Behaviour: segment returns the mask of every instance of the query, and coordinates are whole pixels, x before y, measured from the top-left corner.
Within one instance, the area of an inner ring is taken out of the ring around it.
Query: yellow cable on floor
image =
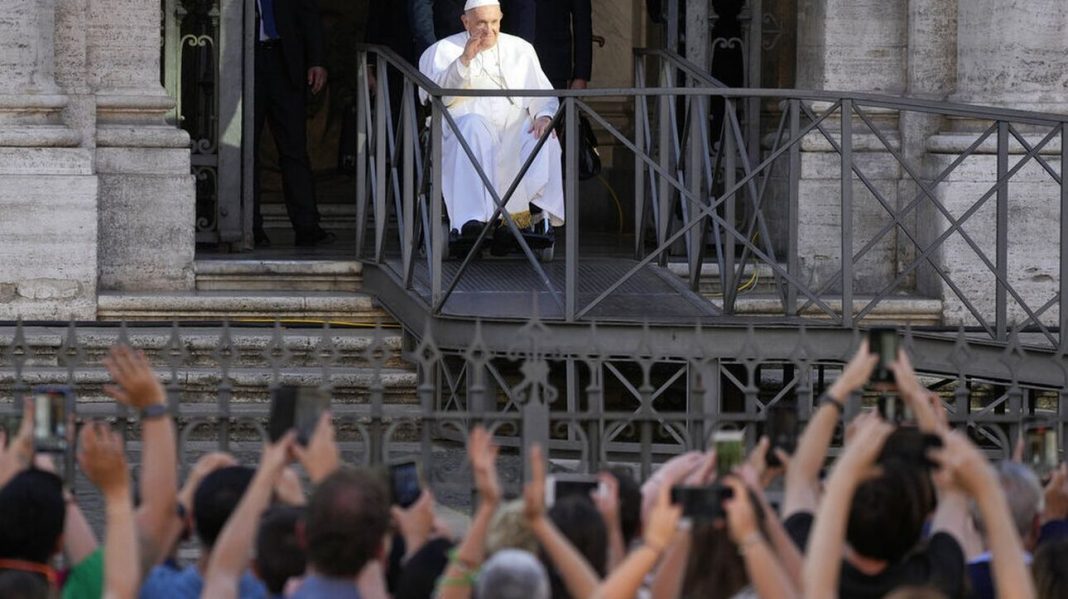
[[[283,324],[315,324],[321,326],[325,324],[332,326],[342,326],[356,328],[370,328],[397,329],[401,328],[399,324],[377,323],[358,321],[320,320],[316,319],[289,319],[244,318],[230,321],[237,323],[268,323],[272,324],[276,322]]]

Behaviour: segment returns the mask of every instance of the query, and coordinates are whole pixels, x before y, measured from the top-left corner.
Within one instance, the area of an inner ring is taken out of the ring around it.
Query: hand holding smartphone
[[[308,386],[282,385],[272,390],[270,415],[268,426],[268,435],[271,442],[275,442],[292,429],[297,430],[297,439],[300,444],[306,446],[318,422],[320,415],[330,407],[330,396],[319,387]]]
[[[65,453],[72,447],[72,432],[70,428],[70,419],[75,412],[75,395],[73,389],[66,385],[35,386],[32,390],[34,406],[34,422],[33,435],[35,451],[49,453]]]
[[[606,493],[607,489],[597,475],[577,474],[565,474],[551,474],[546,477],[545,494],[545,504],[547,508],[552,506],[556,502],[568,496],[578,495],[590,498],[592,493]]]
[[[392,499],[391,503],[405,509],[417,502],[422,493],[422,485],[418,464],[414,461],[407,461],[389,465],[389,474]]]
[[[872,327],[868,333],[868,342],[869,351],[878,356],[878,361],[870,379],[871,383],[878,388],[885,389],[892,389],[895,384],[895,377],[891,366],[896,361],[898,352],[898,330],[893,327]]]

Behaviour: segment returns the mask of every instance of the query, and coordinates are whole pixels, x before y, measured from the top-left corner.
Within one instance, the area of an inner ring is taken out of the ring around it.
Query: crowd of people
[[[507,499],[498,478],[498,446],[487,428],[473,425],[465,447],[477,500],[467,531],[457,538],[444,523],[429,487],[407,508],[395,505],[381,473],[342,463],[331,416],[325,411],[305,444],[291,431],[264,446],[257,466],[242,465],[225,452],[202,455],[179,488],[175,425],[158,378],[142,354],[118,345],[104,362],[115,383],[105,388],[116,401],[141,414],[140,475],[135,493],[122,437],[104,422],[86,422],[77,435],[77,464],[102,495],[105,515],[103,540],[97,537],[49,454],[34,451],[34,405],[28,401],[18,431],[0,440],[0,597],[6,599],[130,597],[442,599],[681,598],[975,597],[1068,598],[1068,465],[1055,470],[1043,487],[1037,475],[1019,461],[990,463],[964,432],[951,430],[940,400],[920,384],[903,350],[892,367],[897,392],[915,419],[898,425],[864,410],[845,427],[843,446],[828,467],[828,455],[845,407],[868,382],[877,359],[864,344],[818,402],[791,455],[762,438],[738,467],[722,473],[715,451],[685,453],[662,463],[641,485],[627,468],[606,469],[596,492],[568,496],[546,504],[547,459],[541,447],[527,447],[530,473],[519,498]],[[680,488],[717,489],[711,512],[687,512],[675,495]],[[194,535],[200,549],[192,563],[182,564],[176,548]],[[766,490],[781,482],[782,500],[773,505]],[[776,454],[778,466],[769,467],[768,452]]]

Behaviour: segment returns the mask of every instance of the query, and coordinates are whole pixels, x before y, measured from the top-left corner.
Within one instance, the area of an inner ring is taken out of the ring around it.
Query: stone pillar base
[[[171,127],[117,126],[100,126],[97,139],[96,167],[100,182],[99,247],[99,285],[106,290],[145,291],[193,290],[194,286],[195,221],[194,182],[191,172],[187,133]]]
[[[93,173],[90,152],[80,148],[0,148],[0,244],[0,319],[53,320],[79,319],[95,320],[97,305],[97,178]]]
[[[1060,189],[1049,174],[1036,161],[1032,160],[1010,179],[1008,221],[1008,281],[1032,310],[1037,311],[1057,295],[1059,281],[1059,246],[1057,239],[1060,217]],[[939,257],[943,269],[990,326],[994,326],[996,278],[959,232],[953,232],[942,245]],[[991,140],[957,168],[934,192],[940,202],[955,218],[959,218],[974,206],[997,182],[996,144]],[[975,141],[977,134],[942,133],[928,139],[927,176],[932,179],[951,164]],[[977,212],[966,220],[963,229],[992,263],[996,265],[996,195],[991,195]],[[973,326],[979,323],[948,284],[938,278],[938,288],[943,299],[945,324]],[[926,219],[925,237],[935,240],[951,227],[945,217],[931,208]],[[1046,146],[1042,155],[1056,173],[1059,169],[1060,143],[1055,139]],[[1008,323],[1027,320],[1026,312],[1009,294],[1008,299]],[[1058,306],[1052,305],[1040,318],[1045,325],[1056,325],[1059,317]],[[1013,142],[1009,157],[1009,169],[1013,168],[1023,157],[1024,151]],[[1041,139],[1029,135],[1028,142],[1035,146]]]

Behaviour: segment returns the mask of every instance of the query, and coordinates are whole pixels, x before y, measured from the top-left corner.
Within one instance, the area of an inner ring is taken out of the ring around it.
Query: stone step
[[[219,321],[227,319],[234,321],[298,321],[316,323],[324,321],[373,324],[377,321],[389,321],[388,317],[371,296],[363,293],[328,291],[207,291],[185,292],[128,292],[104,291],[99,294],[97,316],[102,321],[130,320],[149,321]]]
[[[774,271],[768,264],[762,263],[754,264],[750,263],[746,267],[737,284],[742,293],[775,293],[777,288],[774,279]],[[723,288],[719,265],[715,262],[704,262],[702,266],[699,282],[698,293],[710,299],[721,299],[723,294]],[[689,277],[689,265],[684,262],[670,262],[667,269],[687,282]]]
[[[201,259],[195,262],[197,291],[284,291],[359,292],[362,285],[362,264],[356,261],[338,260],[255,260]]]
[[[942,325],[943,305],[942,300],[909,295],[902,295],[884,298],[863,320],[864,325],[891,324],[923,326]],[[735,313],[739,316],[782,316],[783,305],[777,294],[747,294],[738,296]],[[820,307],[813,305],[802,312],[801,317],[819,320],[828,320],[832,319]],[[837,314],[842,313],[842,302],[840,297],[826,296],[820,299]],[[853,307],[854,315],[867,306],[873,296],[854,296]],[[718,307],[723,306],[720,299],[711,299],[712,303]],[[799,308],[807,302],[806,298],[798,297]]]
[[[65,366],[76,359],[80,366],[98,365],[111,346],[118,343],[124,333],[130,346],[143,350],[153,366],[162,372],[173,362],[180,366],[199,367],[219,366],[218,352],[223,333],[221,327],[125,327],[78,327],[72,337],[68,326],[27,326],[21,328],[26,364],[30,367],[54,367]],[[402,337],[398,328],[388,325],[378,328],[286,328],[265,326],[251,327],[232,326],[229,331],[231,365],[237,367],[266,367],[274,360],[283,360],[287,365],[297,367],[318,367],[327,359],[339,367],[375,367],[407,369],[411,367],[402,357]],[[15,327],[0,327],[0,347],[11,347],[15,342]],[[10,363],[11,359],[0,358],[0,364]]]

